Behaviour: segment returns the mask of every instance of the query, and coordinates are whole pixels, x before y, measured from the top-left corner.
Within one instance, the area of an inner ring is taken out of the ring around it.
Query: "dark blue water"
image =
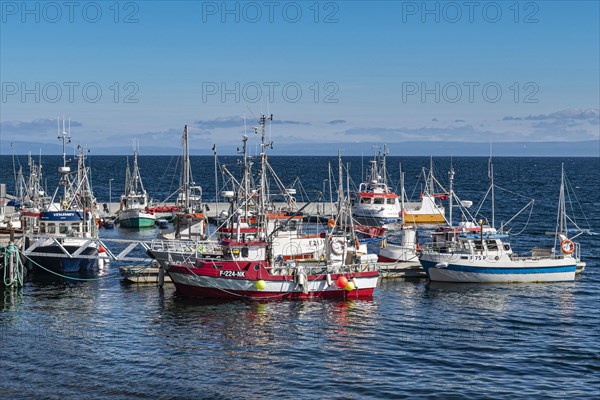
[[[51,277],[28,281],[22,290],[4,291],[0,301],[0,398],[223,398],[508,398],[597,398],[600,394],[600,244],[597,236],[578,237],[588,269],[575,282],[555,284],[475,285],[432,284],[395,280],[382,282],[371,301],[223,302],[189,301],[176,296],[173,288],[122,284],[113,266],[96,281],[74,282]],[[598,159],[500,158],[495,160],[496,184],[537,201],[527,225],[528,213],[515,225],[515,232],[525,227],[524,233],[510,241],[518,249],[549,243],[542,233],[555,227],[561,161],[563,162],[593,231],[600,232],[600,165]],[[327,178],[327,162],[337,160],[324,157],[270,158],[286,186],[299,176],[308,196],[317,196]],[[487,187],[487,166],[484,158],[455,158],[456,190],[463,199],[479,201]],[[112,179],[113,201],[122,192],[125,157],[90,157],[95,193],[101,202],[108,201],[108,179]],[[152,197],[160,198],[176,188],[163,177],[170,157],[140,157],[140,164],[146,187]],[[389,169],[395,185],[398,179],[398,163],[406,172],[408,193],[416,186],[421,167],[429,164],[428,158],[389,158]],[[195,180],[203,186],[207,200],[214,194],[213,158],[193,158]],[[497,191],[497,226],[529,201],[512,193]],[[55,185],[58,158],[48,157],[44,164],[50,189]],[[12,165],[9,157],[3,157],[1,182],[12,183]],[[362,158],[348,158],[354,182],[360,182]],[[434,159],[440,178],[445,179],[450,159]],[[156,234],[151,230],[126,236],[146,238]],[[235,170],[235,158],[220,160]],[[117,230],[104,235],[120,235]]]

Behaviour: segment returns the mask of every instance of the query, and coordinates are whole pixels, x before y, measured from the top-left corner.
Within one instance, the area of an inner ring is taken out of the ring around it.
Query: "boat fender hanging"
[[[566,239],[562,241],[560,246],[563,253],[568,255],[573,253],[575,249],[575,246],[573,242],[569,239]]]

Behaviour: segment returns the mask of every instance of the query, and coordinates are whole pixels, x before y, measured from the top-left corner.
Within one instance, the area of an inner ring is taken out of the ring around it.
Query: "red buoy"
[[[339,288],[344,289],[348,283],[348,279],[344,276],[340,276],[336,281],[336,284]]]

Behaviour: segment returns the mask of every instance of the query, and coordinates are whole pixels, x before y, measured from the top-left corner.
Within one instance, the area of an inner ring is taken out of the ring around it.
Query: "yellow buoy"
[[[266,282],[263,280],[260,280],[256,281],[255,285],[258,290],[264,290],[266,287]]]
[[[346,285],[344,289],[348,291],[351,291],[355,289],[355,286],[353,282],[349,281]]]

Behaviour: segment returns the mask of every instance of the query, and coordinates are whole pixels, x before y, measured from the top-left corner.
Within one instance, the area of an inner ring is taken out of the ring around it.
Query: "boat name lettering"
[[[220,276],[229,277],[245,277],[245,271],[224,270],[223,270],[220,271]]]
[[[481,260],[485,260],[486,258],[486,256],[474,256],[474,260],[480,261]]]

